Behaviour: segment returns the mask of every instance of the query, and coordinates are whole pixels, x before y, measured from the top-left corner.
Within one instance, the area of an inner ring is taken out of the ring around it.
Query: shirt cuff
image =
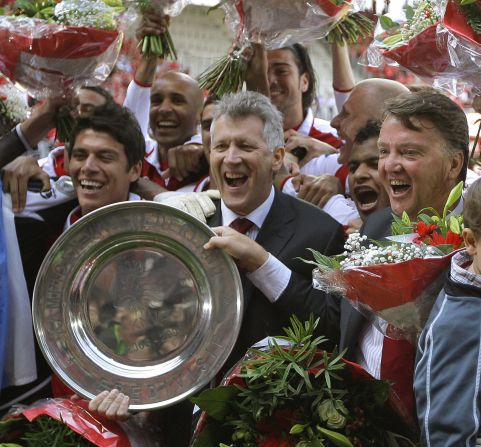
[[[271,303],[276,302],[286,288],[290,280],[291,274],[291,270],[275,257],[269,253],[269,257],[263,265],[253,272],[245,274],[246,276],[253,284],[257,288],[262,292]]]
[[[30,146],[23,133],[21,129],[21,123],[20,123],[16,125],[15,129],[18,137],[22,143],[26,151],[27,152],[35,150]]]

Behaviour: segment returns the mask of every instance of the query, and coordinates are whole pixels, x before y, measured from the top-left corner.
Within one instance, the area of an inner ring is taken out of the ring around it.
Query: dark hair
[[[89,90],[100,95],[105,98],[106,104],[106,105],[110,105],[112,103],[117,104],[114,99],[111,93],[106,89],[100,86],[95,86],[85,85],[80,87],[80,89]]]
[[[360,129],[357,134],[354,141],[355,144],[361,144],[370,139],[375,137],[379,137],[381,125],[379,121],[368,121],[365,126]]]
[[[217,103],[220,99],[218,95],[214,93],[210,93],[206,98],[204,101],[203,105],[203,109],[204,108],[212,104],[213,104]]]
[[[309,85],[307,90],[302,94],[302,101],[303,111],[306,112],[308,108],[312,106],[317,94],[317,82],[315,72],[309,55],[307,49],[302,45],[298,43],[284,47],[283,48],[291,51],[294,56],[300,75],[307,73],[309,80]]]
[[[74,127],[71,133],[67,150],[70,157],[77,135],[83,130],[88,129],[92,129],[99,132],[104,132],[108,134],[124,146],[124,150],[128,161],[128,169],[144,159],[145,151],[145,140],[137,120],[129,110],[118,105],[114,108],[113,106],[107,113],[102,107],[97,109],[90,115],[76,119]]]
[[[464,220],[464,227],[471,229],[478,239],[481,235],[481,179],[477,179],[475,182],[470,185],[467,191],[464,201],[464,208],[463,212]]]
[[[458,179],[465,181],[469,155],[469,129],[465,113],[456,103],[442,93],[434,92],[430,89],[422,89],[418,91],[403,94],[385,102],[384,118],[391,115],[399,119],[406,128],[416,131],[420,131],[422,129],[412,121],[412,118],[424,118],[430,121],[441,135],[447,144],[446,150],[451,153],[462,152],[464,156],[463,166]]]

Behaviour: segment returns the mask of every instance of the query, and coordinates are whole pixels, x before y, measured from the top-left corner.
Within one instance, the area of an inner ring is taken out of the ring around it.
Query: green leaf
[[[318,426],[316,426],[317,430],[320,432],[334,444],[339,447],[354,447],[350,440],[347,437],[340,433],[326,429],[322,427]]]
[[[379,22],[382,28],[387,31],[399,27],[399,24],[393,21],[392,19],[385,15],[381,15],[379,18]]]
[[[449,220],[449,228],[452,232],[457,234],[461,234],[461,228],[459,222],[457,218],[453,216],[451,216]]]
[[[206,411],[210,417],[219,421],[223,421],[225,418],[231,407],[232,402],[235,396],[240,392],[238,388],[231,386],[222,386],[216,388],[204,390],[199,396],[190,398],[190,400],[204,411]]]
[[[296,425],[292,426],[289,432],[289,434],[294,434],[292,435],[300,434],[305,430],[303,429],[309,425],[307,424],[294,424]]]
[[[462,194],[464,183],[463,181],[460,181],[451,191],[449,195],[443,211],[443,220],[445,220],[448,211],[460,198]]]
[[[408,20],[412,20],[415,12],[413,7],[409,5],[407,5],[405,9],[405,13],[407,21]]]
[[[477,0],[461,0],[460,5],[463,6],[471,4],[476,3]]]

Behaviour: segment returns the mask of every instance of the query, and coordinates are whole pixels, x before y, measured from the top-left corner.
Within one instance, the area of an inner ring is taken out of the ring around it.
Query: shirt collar
[[[303,121],[299,127],[298,126],[297,132],[303,135],[307,136],[309,135],[314,122],[314,116],[311,108],[308,108],[305,119]]]
[[[275,191],[273,186],[269,195],[267,199],[257,208],[247,215],[243,216],[239,216],[227,207],[221,198],[222,225],[228,226],[237,218],[246,218],[255,224],[258,229],[261,228],[269,212],[271,207],[274,200]]]
[[[481,287],[481,275],[471,272],[467,270],[473,259],[467,252],[466,250],[461,250],[453,255],[451,262],[451,267],[450,276],[453,281],[464,284],[468,284],[472,285],[476,287]]]

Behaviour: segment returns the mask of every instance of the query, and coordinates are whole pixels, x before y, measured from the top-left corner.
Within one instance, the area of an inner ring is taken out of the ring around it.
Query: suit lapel
[[[296,217],[294,212],[290,206],[290,204],[280,192],[276,190],[274,200],[270,210],[255,240],[267,251],[270,252],[273,256],[277,257],[282,250],[292,237],[294,235],[295,229],[291,223]]]

